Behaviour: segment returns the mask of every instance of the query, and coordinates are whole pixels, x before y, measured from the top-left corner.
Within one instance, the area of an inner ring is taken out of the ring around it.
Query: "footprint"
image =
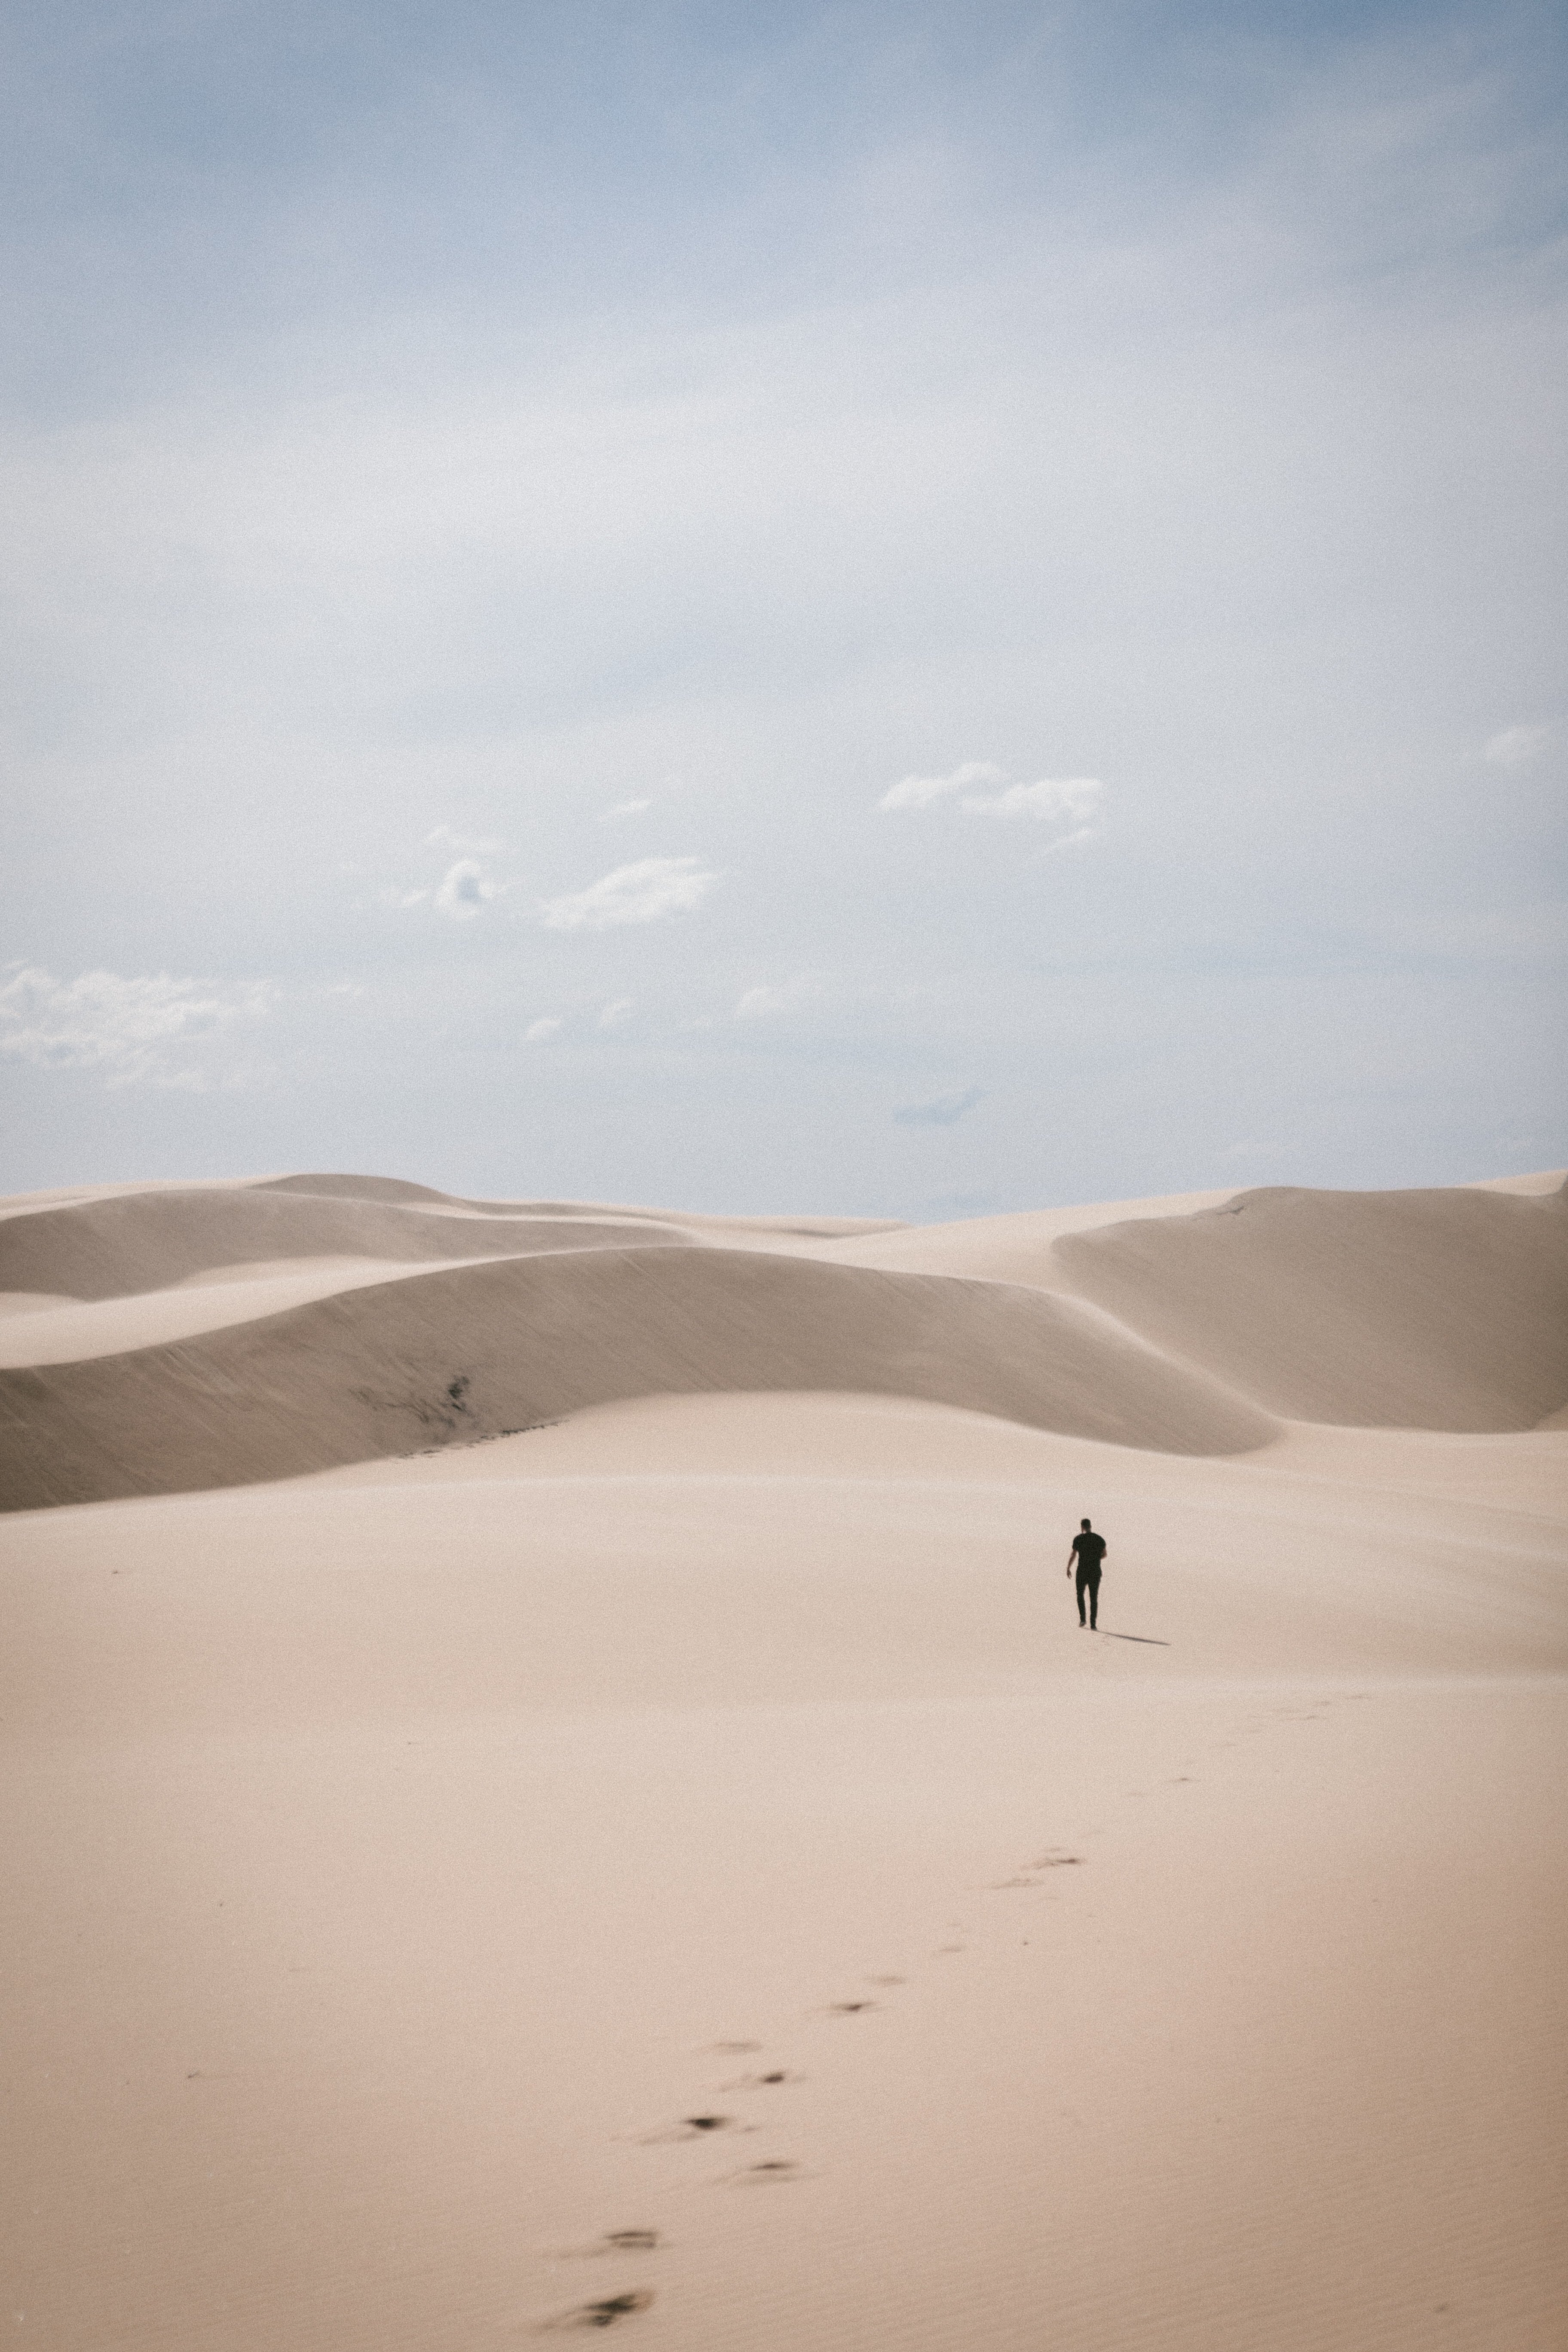
[[[887,1987],[901,1985],[908,1980],[900,1975],[877,1975],[867,1978],[867,1981],[879,1986]]]
[[[763,2073],[751,2074],[733,2079],[721,2086],[726,2092],[743,2091],[754,2088],[777,2086],[799,2082],[805,2079],[802,2075],[787,2070],[776,2069]]]
[[[735,2119],[725,2115],[703,2114],[681,2118],[676,2123],[642,2136],[641,2144],[648,2146],[688,2140],[710,2136],[733,2126]]]
[[[757,2052],[763,2046],[757,2041],[721,2041],[707,2046],[713,2052],[725,2054],[744,2054]]]
[[[591,2259],[616,2253],[655,2251],[663,2243],[659,2231],[652,2228],[629,2228],[607,2232],[591,2243],[558,2250],[560,2259]]]
[[[879,2006],[868,1999],[839,2001],[828,2005],[829,2013],[849,2015],[874,2011]]]
[[[815,2177],[796,2161],[788,2159],[774,2159],[760,2162],[728,2177],[728,2185],[754,2187],[795,2183]]]
[[[579,2305],[539,2324],[539,2332],[606,2328],[623,2318],[647,2309],[654,2299],[652,2291],[637,2289],[599,2301]]]
[[[992,1883],[989,1892],[1034,1888],[1039,1882],[1037,1874],[1051,1869],[1080,1865],[1084,1858],[1058,1850],[1037,1858],[1018,1874],[1005,1881]]]

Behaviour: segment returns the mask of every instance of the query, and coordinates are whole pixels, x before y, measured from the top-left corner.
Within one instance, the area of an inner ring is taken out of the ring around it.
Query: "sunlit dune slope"
[[[517,1204],[480,1202],[448,1194],[406,1180],[344,1172],[303,1172],[258,1181],[251,1189],[258,1192],[377,1202],[394,1204],[508,1211]]]
[[[1568,1192],[1493,1188],[1362,1194],[1282,1190],[1129,1202],[911,1229],[815,1217],[735,1219],[578,1203],[468,1202],[395,1179],[321,1173],[5,1205],[0,1219],[0,1290],[10,1304],[0,1376],[0,1496],[8,1508],[247,1482],[468,1442],[630,1396],[835,1389],[952,1403],[1038,1428],[1181,1454],[1237,1454],[1268,1442],[1275,1419],[1478,1432],[1528,1429],[1561,1412],[1568,1396]]]
[[[1239,1453],[1268,1442],[1275,1423],[1202,1375],[1182,1370],[1089,1308],[1024,1288],[874,1272],[757,1253],[653,1248],[548,1255],[420,1275],[320,1300],[290,1312],[128,1355],[0,1374],[5,1505],[14,1507],[245,1483],[498,1433],[629,1395],[727,1391],[832,1390],[913,1396],[1121,1444],[1192,1454]]]
[[[1030,1285],[1060,1292],[1073,1290],[1073,1280],[1054,1248],[1063,1236],[1131,1220],[1183,1216],[1235,1198],[1233,1189],[994,1215],[922,1226],[899,1226],[825,1244],[823,1253],[838,1262],[915,1273],[940,1274]]]
[[[1189,1216],[1132,1222],[1063,1238],[1054,1247],[1070,1286],[1151,1340],[1283,1416],[1326,1423],[1485,1432],[1529,1428],[1568,1401],[1568,1187],[1539,1199],[1468,1189],[1352,1193],[1271,1187]]]
[[[677,1223],[530,1213],[459,1214],[403,1202],[295,1192],[268,1185],[243,1190],[193,1189],[132,1194],[38,1211],[0,1221],[0,1290],[97,1299],[155,1289],[220,1266],[317,1255],[416,1262],[509,1255],[537,1250],[576,1250],[636,1240],[639,1245],[689,1245],[692,1237]]]
[[[707,1213],[663,1211],[641,1206],[565,1201],[485,1201],[447,1194],[398,1180],[351,1173],[299,1174],[258,1181],[254,1190],[353,1200],[419,1202],[445,1212],[509,1218],[552,1218],[631,1223],[640,1228],[679,1226],[684,1233],[717,1237],[780,1241],[799,1240],[833,1242],[862,1235],[879,1235],[905,1230],[896,1221],[821,1216],[735,1216]]]

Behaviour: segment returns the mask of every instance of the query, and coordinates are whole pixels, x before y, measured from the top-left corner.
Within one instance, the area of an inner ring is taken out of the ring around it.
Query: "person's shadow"
[[[1157,1637],[1144,1637],[1123,1633],[1113,1632],[1109,1629],[1100,1629],[1105,1633],[1105,1637],[1137,1643],[1146,1645],[1162,1646],[1173,1646],[1167,1641],[1161,1640]]]

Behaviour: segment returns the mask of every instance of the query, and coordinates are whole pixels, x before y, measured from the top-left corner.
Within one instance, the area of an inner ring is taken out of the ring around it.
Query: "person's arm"
[[[1070,1579],[1073,1573],[1078,1549],[1076,1539],[1069,1553],[1066,1571],[1066,1575]]]

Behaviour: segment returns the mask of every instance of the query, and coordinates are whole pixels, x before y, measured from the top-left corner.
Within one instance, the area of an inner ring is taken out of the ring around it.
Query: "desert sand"
[[[307,1175],[243,1183],[90,1187],[0,1204],[0,1608],[4,1613],[5,2328],[15,2344],[72,2352],[461,2352],[604,2329],[652,2352],[1261,2352],[1556,2351],[1568,2338],[1568,2086],[1563,1768],[1568,1717],[1568,1202],[1561,1171],[1436,1192],[1216,1192],[914,1228],[823,1218],[728,1219],[591,1203],[468,1202],[389,1179]],[[1064,1561],[1085,1513],[1110,1543],[1098,1633],[1080,1631]]]

